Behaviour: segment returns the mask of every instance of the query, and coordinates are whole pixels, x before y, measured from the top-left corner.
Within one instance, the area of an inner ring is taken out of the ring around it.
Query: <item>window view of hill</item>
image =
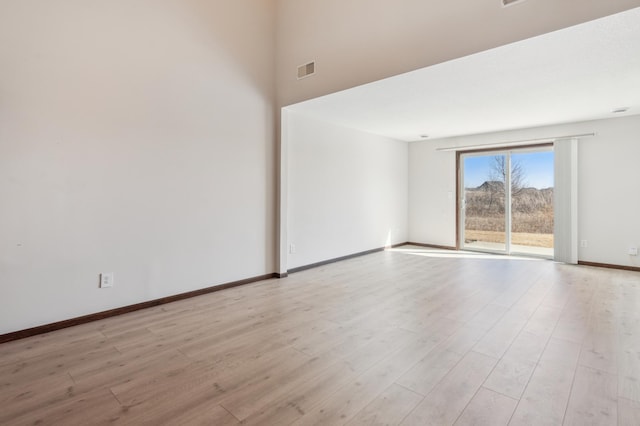
[[[527,187],[525,181],[525,171],[516,163],[512,168],[511,192],[512,198],[511,212],[512,222],[511,244],[549,248],[553,248],[553,220],[554,216],[553,207],[553,188],[541,188]],[[497,173],[492,173],[489,180],[474,188],[465,188],[465,243],[472,243],[478,241],[497,243],[505,243],[505,198],[504,177]],[[497,158],[494,171],[504,170],[504,164]]]

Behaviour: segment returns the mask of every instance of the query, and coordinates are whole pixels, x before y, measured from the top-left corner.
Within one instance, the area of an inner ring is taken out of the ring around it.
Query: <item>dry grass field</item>
[[[554,225],[553,188],[540,189],[532,188],[524,188],[513,199],[511,207],[511,244],[533,247],[553,248],[553,229]],[[466,188],[465,225],[465,238],[466,242],[479,241],[493,243],[505,243],[505,221],[504,192],[499,192],[502,187],[502,182],[486,182],[478,188]]]
[[[546,210],[529,213],[512,212],[512,232],[522,233],[543,234],[552,234],[554,221],[553,216],[553,210]],[[503,231],[505,227],[505,220],[504,213],[487,213],[483,215],[470,215],[468,212],[465,217],[465,228],[469,230],[490,231]]]
[[[512,232],[511,237],[512,244],[534,247],[553,248],[553,234],[523,233],[525,232]],[[480,241],[498,243],[505,243],[505,232],[489,231],[465,230],[465,240],[469,241]]]

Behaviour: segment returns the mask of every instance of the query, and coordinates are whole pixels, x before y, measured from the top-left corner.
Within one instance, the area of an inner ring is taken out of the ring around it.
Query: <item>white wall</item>
[[[446,1],[411,0],[278,0],[278,89],[279,105],[283,106],[363,84],[510,43],[640,6],[640,0],[617,0],[597,1],[571,0],[530,0],[504,8],[500,0],[468,0]],[[316,60],[316,75],[297,81],[297,66]]]
[[[640,201],[637,172],[640,155],[640,115],[626,117],[479,135],[411,143],[409,149],[409,179],[410,183],[409,218],[409,240],[414,242],[455,246],[455,198],[447,195],[450,191],[455,191],[455,153],[435,150],[439,147],[454,147],[578,134],[595,132],[597,136],[581,139],[579,143],[578,170],[579,175],[578,190],[578,230],[579,240],[588,240],[588,247],[579,249],[579,260],[626,266],[640,266],[640,258],[627,255],[629,244],[640,245]]]
[[[288,183],[288,242],[296,245],[296,252],[288,255],[288,269],[407,241],[408,171],[407,163],[408,143],[365,133],[319,121],[290,111],[288,115]]]
[[[273,1],[129,0],[95,1],[65,0],[11,0],[0,2],[0,334],[117,307],[272,272],[274,268],[274,198],[275,6]],[[98,273],[115,272],[115,288],[98,290]]]

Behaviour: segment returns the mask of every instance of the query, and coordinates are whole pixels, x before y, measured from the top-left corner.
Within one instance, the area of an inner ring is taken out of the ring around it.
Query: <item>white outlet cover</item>
[[[100,288],[109,288],[113,287],[114,281],[114,274],[112,273],[101,273],[100,276]]]

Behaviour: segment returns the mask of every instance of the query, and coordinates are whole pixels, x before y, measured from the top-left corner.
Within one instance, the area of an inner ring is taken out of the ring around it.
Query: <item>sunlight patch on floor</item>
[[[444,250],[442,249],[417,248],[406,248],[400,247],[387,250],[411,255],[437,258],[468,259],[503,260],[516,260],[539,261],[544,261],[550,259],[499,254],[473,252],[469,251]]]

